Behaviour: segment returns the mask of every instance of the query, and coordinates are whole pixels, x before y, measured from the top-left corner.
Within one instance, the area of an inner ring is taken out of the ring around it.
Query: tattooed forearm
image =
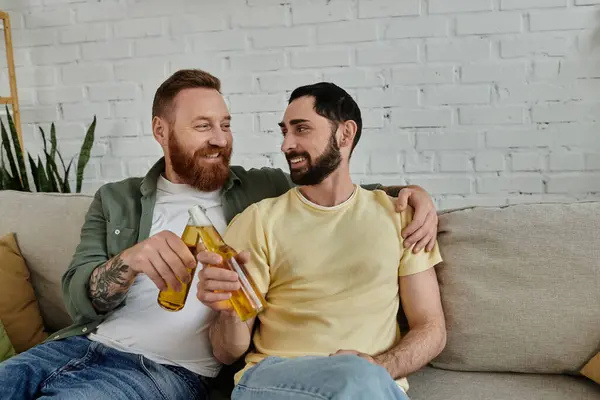
[[[98,267],[93,271],[89,281],[89,291],[92,304],[97,311],[102,313],[107,312],[117,307],[124,299],[130,286],[132,285],[135,275],[123,260],[120,253],[105,264]]]

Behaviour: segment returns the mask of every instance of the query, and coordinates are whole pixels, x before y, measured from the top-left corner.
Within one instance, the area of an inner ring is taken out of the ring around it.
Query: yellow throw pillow
[[[587,363],[581,371],[583,375],[591,379],[600,385],[600,352]]]
[[[0,238],[0,317],[12,344],[17,353],[23,352],[45,340],[48,336],[44,329],[43,322],[33,288],[29,280],[30,275],[19,249],[14,234],[10,233]]]
[[[6,332],[1,320],[0,321],[0,362],[1,362],[15,355],[14,349]]]

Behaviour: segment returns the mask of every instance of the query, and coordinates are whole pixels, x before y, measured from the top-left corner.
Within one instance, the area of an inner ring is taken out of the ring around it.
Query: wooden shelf
[[[12,107],[12,115],[17,132],[20,146],[23,152],[24,150],[24,146],[23,142],[18,99],[15,68],[10,21],[8,13],[0,10],[0,18],[3,23],[5,43],[10,89],[10,97],[0,97],[0,104],[10,104]]]

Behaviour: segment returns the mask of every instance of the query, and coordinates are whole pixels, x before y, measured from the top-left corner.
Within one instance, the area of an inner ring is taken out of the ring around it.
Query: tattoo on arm
[[[120,253],[106,263],[96,268],[91,275],[89,282],[89,292],[92,304],[97,311],[103,313],[110,311],[118,306],[124,299],[130,286],[132,285],[134,279],[129,267],[122,259]]]

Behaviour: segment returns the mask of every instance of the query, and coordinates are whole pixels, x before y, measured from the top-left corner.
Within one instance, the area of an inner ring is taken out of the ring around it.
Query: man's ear
[[[341,142],[340,147],[351,147],[358,128],[356,122],[352,120],[344,121],[341,126],[342,130]]]
[[[153,135],[158,143],[162,146],[166,146],[168,142],[168,128],[165,120],[155,115],[152,120],[152,127]]]

